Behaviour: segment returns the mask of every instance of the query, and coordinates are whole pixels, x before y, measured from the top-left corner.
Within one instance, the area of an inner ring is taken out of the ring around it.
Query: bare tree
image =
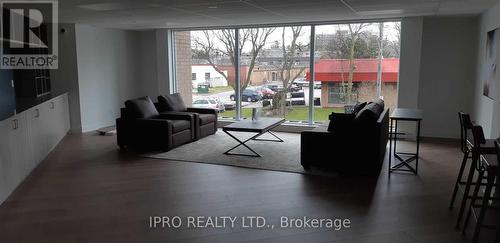
[[[401,26],[401,22],[395,22],[393,27],[396,32],[396,40],[392,41],[391,40],[390,46],[396,57],[399,57],[400,55],[400,50]]]
[[[251,57],[249,66],[243,80],[240,79],[240,91],[244,90],[248,85],[250,83],[253,70],[255,67],[258,55],[266,43],[268,38],[276,28],[257,28],[255,29],[246,29],[240,30],[239,47],[236,51],[236,40],[235,31],[231,29],[215,30],[208,30],[202,31],[202,35],[194,38],[194,47],[209,64],[220,74],[227,80],[229,85],[235,89],[236,87],[236,79],[229,79],[228,76],[220,66],[218,61],[219,54],[229,59],[234,69],[236,65],[235,55],[237,50],[241,56],[242,51],[247,43],[249,42],[251,46],[251,50],[250,55]]]
[[[353,78],[355,67],[354,59],[355,49],[355,45],[357,40],[363,32],[364,28],[370,25],[370,23],[363,23],[359,24],[347,24],[350,38],[348,39],[349,51],[349,74],[347,86],[346,88],[347,104],[351,104],[352,98],[352,92]],[[343,82],[343,86],[345,85]]]
[[[298,38],[302,35],[302,26],[295,26],[293,27],[283,27],[281,35],[281,47],[283,56],[283,60],[280,64],[280,75],[283,86],[283,90],[281,90],[274,95],[273,100],[273,110],[278,113],[278,115],[282,116],[286,115],[286,98],[289,90],[293,83],[298,77],[302,75],[306,68],[305,66],[298,66],[296,63],[297,54],[305,47],[298,42]],[[287,40],[286,31],[287,29],[291,30],[291,36],[290,43],[291,44],[287,45]]]

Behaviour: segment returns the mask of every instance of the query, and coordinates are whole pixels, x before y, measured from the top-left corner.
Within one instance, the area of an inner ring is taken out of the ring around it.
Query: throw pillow
[[[186,106],[183,101],[181,95],[178,93],[173,93],[175,94],[171,94],[160,96],[158,96],[158,100],[162,111],[186,111]]]
[[[159,115],[159,114],[154,104],[148,96],[147,96],[139,98],[125,101],[125,107],[129,110],[130,114],[133,118],[141,118],[146,119],[153,118]]]

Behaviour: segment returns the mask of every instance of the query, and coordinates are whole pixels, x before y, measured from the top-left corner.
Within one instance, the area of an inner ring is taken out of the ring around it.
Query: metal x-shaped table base
[[[253,157],[262,157],[262,156],[247,145],[246,144],[246,143],[251,140],[260,141],[281,142],[285,142],[275,134],[270,131],[269,131],[262,133],[258,133],[255,135],[243,141],[242,141],[232,134],[227,131],[223,131],[227,134],[239,143],[239,144],[224,152],[224,154],[231,155],[235,155]],[[252,152],[252,154],[236,153],[230,152],[233,150],[239,147],[239,146],[243,146],[247,148],[248,150]],[[258,139],[258,137],[264,134],[268,133],[275,137],[277,139]]]
[[[413,153],[397,152],[398,153],[394,153],[394,157],[400,161],[402,161],[401,162],[391,167],[390,169],[391,173],[393,171],[400,171],[411,172],[415,174],[417,174],[417,173],[416,169],[411,166],[410,163],[411,162],[417,159],[418,154]],[[402,158],[401,155],[406,156],[411,156],[406,159]],[[407,167],[409,169],[402,169],[403,166]]]

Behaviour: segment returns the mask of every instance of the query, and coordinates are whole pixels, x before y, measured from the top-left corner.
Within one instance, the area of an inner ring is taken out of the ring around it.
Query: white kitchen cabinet
[[[47,110],[43,104],[42,105],[38,105],[26,111],[27,122],[27,126],[29,137],[28,146],[28,150],[30,154],[30,159],[26,162],[25,168],[28,173],[35,168],[37,164],[43,160],[49,149],[47,143],[44,139],[45,127],[42,119],[46,119],[49,120]]]
[[[10,130],[15,128],[14,122],[10,119],[6,119],[0,122],[0,129],[1,133],[0,140],[0,202],[3,202],[6,198],[11,192],[11,184],[12,184],[9,173],[11,169],[12,165],[10,152],[10,137],[11,133]]]
[[[29,158],[27,152],[25,151],[28,138],[26,123],[26,113],[21,113],[3,121],[1,126],[2,132],[1,147],[2,145],[1,153],[2,160],[1,173],[0,173],[3,179],[2,192],[7,194],[10,194],[15,188],[26,176],[26,171],[24,166]]]
[[[67,102],[67,93],[38,105],[7,119],[0,121],[0,204],[4,201],[37,165],[41,162],[69,131],[69,112]]]

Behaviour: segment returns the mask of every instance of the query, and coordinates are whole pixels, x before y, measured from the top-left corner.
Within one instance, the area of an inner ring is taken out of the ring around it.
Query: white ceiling
[[[127,29],[177,28],[247,25],[282,23],[293,23],[323,21],[334,21],[367,19],[390,18],[409,16],[479,14],[500,0],[149,0],[143,1],[117,0],[59,0],[60,10],[59,14],[62,22],[77,23],[84,23],[98,26]]]

